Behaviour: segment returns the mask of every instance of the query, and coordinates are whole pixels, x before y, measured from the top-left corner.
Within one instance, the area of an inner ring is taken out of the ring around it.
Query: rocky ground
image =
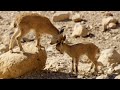
[[[41,14],[47,16],[57,28],[59,28],[66,25],[64,34],[67,36],[67,40],[70,41],[68,42],[74,44],[82,42],[91,42],[98,46],[99,47],[101,51],[112,47],[116,47],[117,52],[119,52],[120,54],[120,28],[112,29],[111,30],[107,32],[103,32],[101,22],[104,16],[104,14],[108,12],[108,11],[70,11],[71,14],[78,13],[83,17],[86,21],[81,22],[86,25],[90,25],[91,27],[90,33],[92,33],[95,37],[82,38],[82,37],[75,38],[71,38],[70,36],[72,33],[73,29],[72,29],[75,23],[72,21],[71,20],[67,21],[57,22],[53,22],[51,17],[57,12],[55,11],[33,11],[31,12],[36,12]],[[49,35],[43,35],[41,40],[41,44],[46,47],[45,48],[47,52],[47,60],[45,69],[41,72],[37,71],[30,73],[27,74],[17,78],[15,79],[79,79],[77,78],[83,79],[94,79],[99,76],[95,76],[90,73],[89,74],[87,73],[91,65],[90,63],[81,63],[80,61],[79,68],[79,73],[78,77],[77,77],[73,74],[70,74],[71,68],[71,63],[72,65],[71,58],[66,54],[61,54],[55,49],[55,45],[50,45],[51,36]],[[9,45],[10,38],[13,34],[14,31],[10,30],[9,28],[10,24],[17,14],[22,13],[22,11],[18,12],[19,11],[0,11],[0,41],[1,45],[3,44],[7,46]],[[120,11],[109,11],[110,12],[114,15],[114,17],[120,21]],[[106,80],[108,78],[113,78],[117,75],[113,74],[109,76],[105,76]],[[30,35],[27,37],[31,39],[32,37],[34,40],[34,36],[30,34]],[[1,54],[3,53],[2,51]]]

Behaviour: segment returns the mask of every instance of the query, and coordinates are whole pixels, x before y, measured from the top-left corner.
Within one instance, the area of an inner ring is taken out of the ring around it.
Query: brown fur
[[[100,50],[99,49],[95,44],[91,43],[81,43],[73,45],[69,45],[65,43],[63,43],[64,39],[65,41],[65,36],[63,40],[63,41],[62,40],[60,44],[59,42],[56,46],[56,50],[57,48],[58,52],[59,50],[62,55],[65,51],[71,58],[72,56],[72,73],[74,70],[74,61],[75,63],[76,69],[76,73],[78,73],[78,62],[81,55],[86,54],[91,61],[92,61],[95,66],[95,71],[99,72],[98,71],[98,67],[97,69],[98,64],[97,60],[99,56],[95,56],[98,54],[99,55],[100,54]]]
[[[61,33],[59,31],[50,21],[47,17],[42,16],[36,13],[24,13],[19,15],[15,18],[15,19],[13,23],[14,28],[16,28],[15,31],[15,32],[12,37],[10,43],[9,50],[13,50],[12,49],[16,38],[17,43],[20,48],[20,51],[24,51],[23,49],[20,41],[22,37],[26,35],[26,34],[30,32],[30,30],[33,30],[35,32],[37,41],[37,45],[38,49],[43,48],[41,47],[45,48],[43,46],[39,45],[40,37],[41,35],[45,33],[48,34],[52,35],[53,37],[52,42],[51,40],[51,44],[55,44],[58,40],[60,36]]]

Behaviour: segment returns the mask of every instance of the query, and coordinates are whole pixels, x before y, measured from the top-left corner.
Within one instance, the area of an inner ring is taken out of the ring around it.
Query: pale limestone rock
[[[107,29],[115,29],[117,25],[116,23],[109,23],[107,27]]]
[[[97,77],[95,78],[97,79],[109,79],[107,75],[101,75]]]
[[[112,24],[109,23],[114,23],[114,24],[117,24],[118,23],[118,20],[111,16],[108,17],[106,17],[102,19],[102,26],[103,26],[103,31],[109,28],[110,29],[111,26],[113,27],[113,26],[116,26]],[[109,24],[110,24],[110,25]]]
[[[105,66],[108,66],[106,67],[113,65],[118,65],[119,62],[120,64],[120,54],[113,48],[109,48],[111,49],[106,49],[102,51],[101,50],[101,54],[98,60],[100,62]]]
[[[24,49],[26,53],[22,54],[24,53],[17,51],[19,50],[17,46],[14,50],[14,53],[12,53],[9,51],[5,53],[0,56],[0,78],[4,78],[2,79],[9,78],[7,79],[11,78],[15,78],[25,74],[29,72],[31,72],[35,70],[40,70],[44,69],[47,57],[46,52],[47,51],[41,50],[38,52],[36,46],[30,43],[28,44],[27,44],[22,47],[26,48]]]
[[[81,23],[76,23],[74,27],[73,26],[73,31],[71,37],[76,37],[83,36],[83,37],[89,34],[87,33],[89,32],[84,25],[80,24]]]

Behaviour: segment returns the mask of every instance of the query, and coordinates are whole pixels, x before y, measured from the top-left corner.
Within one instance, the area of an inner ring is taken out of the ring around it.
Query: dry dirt
[[[95,35],[95,37],[89,38],[91,37],[85,38],[80,37],[76,38],[70,38],[70,36],[72,32],[72,27],[73,27],[75,23],[72,21],[53,22],[52,23],[58,28],[63,27],[61,26],[66,26],[64,35],[65,34],[67,36],[67,40],[71,43],[74,44],[82,42],[91,42],[95,44],[102,50],[112,47],[116,47],[116,49],[120,54],[120,30],[119,26],[117,29],[111,29],[111,30],[106,32],[102,32],[102,27],[101,23],[103,16],[106,12],[111,12],[118,21],[120,21],[120,11],[71,11],[72,13],[73,14],[77,12],[78,13],[86,20],[86,22],[82,22],[86,25],[90,25],[92,26],[92,30],[91,28],[90,32]],[[47,51],[47,61],[45,69],[42,72],[36,71],[32,73],[28,73],[28,75],[24,75],[16,79],[69,79],[85,78],[92,79],[96,77],[92,75],[83,75],[84,73],[84,71],[88,71],[90,67],[91,64],[85,63],[87,64],[80,63],[79,66],[79,77],[77,77],[74,75],[70,74],[71,68],[71,58],[66,54],[61,54],[55,49],[55,45],[50,45],[51,36],[49,35],[43,35],[41,41],[42,45],[45,46],[45,47]],[[0,17],[1,15],[0,22],[0,42],[6,45],[9,45],[9,40],[13,33],[13,31],[9,29],[10,24],[17,14],[22,13],[22,11],[0,11]],[[51,20],[51,18],[56,11],[33,11],[31,12],[36,12],[46,16],[50,18]],[[30,34],[29,37],[30,39],[34,39],[34,36]],[[26,43],[25,41],[24,43]]]

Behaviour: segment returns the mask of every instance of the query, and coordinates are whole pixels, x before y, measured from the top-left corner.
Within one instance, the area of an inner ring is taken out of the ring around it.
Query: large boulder
[[[119,68],[120,60],[120,54],[113,48],[109,48],[111,49],[106,49],[102,51],[101,50],[101,54],[98,60],[99,63],[100,61],[103,65],[103,69],[104,73],[109,74],[109,75],[115,72],[118,73],[120,72],[120,66]]]
[[[118,65],[120,62],[120,54],[113,48],[109,48],[111,49],[106,49],[102,51],[101,50],[101,54],[98,60],[100,62],[105,66],[108,66],[106,67],[113,65]]]
[[[6,78],[8,79],[11,78],[15,78],[25,74],[29,72],[31,72],[35,70],[40,70],[44,69],[46,62],[47,57],[46,52],[47,51],[43,50],[38,51],[34,44],[28,43],[30,44],[27,44],[23,45],[25,52],[26,53],[19,52],[19,48],[17,47],[13,49],[14,53],[12,53],[9,51],[5,53],[0,56],[0,78],[4,78],[2,79]]]

